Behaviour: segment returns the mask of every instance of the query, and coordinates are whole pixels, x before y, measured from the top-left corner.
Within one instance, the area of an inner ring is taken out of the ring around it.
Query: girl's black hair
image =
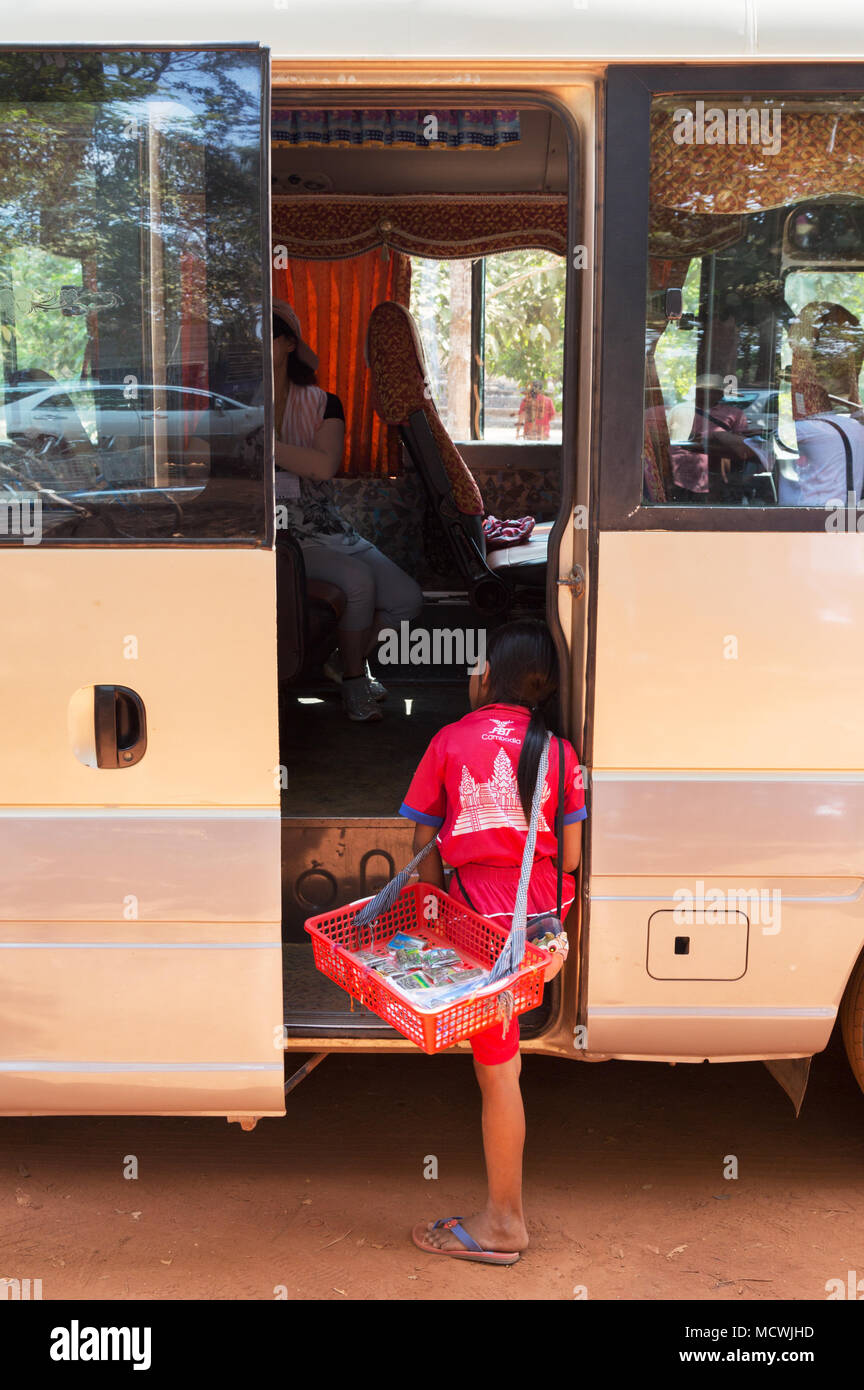
[[[494,630],[487,643],[489,682],[485,703],[506,703],[524,706],[530,710],[531,717],[521,751],[517,772],[517,782],[520,800],[525,817],[529,821],[542,748],[548,733],[558,731],[559,660],[551,634],[543,621],[528,619],[508,623]]]
[[[307,363],[300,360],[296,351],[289,353],[286,361],[285,369],[288,380],[300,386],[317,385],[317,375],[315,370]],[[272,317],[273,331],[273,339],[282,336],[295,337],[294,333],[286,322],[278,315],[274,313]]]

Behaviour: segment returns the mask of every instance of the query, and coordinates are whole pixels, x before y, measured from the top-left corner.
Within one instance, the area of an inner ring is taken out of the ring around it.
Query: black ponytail
[[[558,713],[559,663],[552,637],[545,623],[537,620],[522,620],[506,624],[492,632],[488,643],[489,685],[486,702],[524,705],[530,712],[530,721],[522,747],[517,772],[517,783],[520,801],[527,822],[530,818],[533,796],[543,746],[549,732],[557,732],[559,724]]]

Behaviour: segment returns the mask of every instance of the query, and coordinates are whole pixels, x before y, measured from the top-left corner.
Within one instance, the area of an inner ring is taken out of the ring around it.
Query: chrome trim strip
[[[85,808],[51,809],[27,806],[0,808],[0,818],[20,820],[39,819],[55,820],[64,819],[201,820],[281,820],[280,808],[174,808],[157,809],[118,807],[114,808]]]
[[[131,1072],[142,1073],[158,1072],[163,1073],[206,1072],[284,1072],[283,1062],[270,1064],[252,1063],[147,1063],[39,1061],[0,1061],[0,1073],[19,1072],[61,1072],[106,1073]]]
[[[864,893],[864,881],[850,894],[808,896],[788,894],[779,889],[783,903],[850,903],[859,901]],[[675,902],[674,896],[667,894],[645,895],[632,895],[598,894],[590,893],[591,900],[597,902]],[[750,890],[730,889],[725,890],[718,885],[717,891],[736,895],[736,902],[738,896],[748,896],[751,892],[758,895],[760,891],[770,891],[770,880],[766,880],[763,884]],[[723,910],[719,904],[710,903],[706,900],[695,900],[686,906],[688,911],[708,911]],[[719,878],[723,881],[731,875],[721,874]]]
[[[724,1007],[648,1006],[641,1006],[589,1006],[588,1017],[634,1017],[682,1018],[691,1017],[743,1019],[748,1018],[835,1018],[837,1009],[829,1007],[807,1007],[803,1008],[781,1007]]]
[[[864,783],[864,773],[844,771],[805,772],[789,771],[766,772],[747,770],[720,770],[666,769],[601,770],[588,768],[592,782],[653,782],[670,781],[695,782],[820,783],[849,783],[857,785]]]
[[[138,949],[171,950],[235,950],[262,949],[281,950],[282,940],[270,942],[229,942],[225,943],[203,942],[68,942],[27,942],[0,942],[0,949],[25,949],[29,950],[42,949],[72,949],[117,950]]]

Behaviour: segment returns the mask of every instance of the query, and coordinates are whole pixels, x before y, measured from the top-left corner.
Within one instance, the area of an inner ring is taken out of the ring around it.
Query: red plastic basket
[[[419,882],[405,886],[390,908],[365,927],[355,927],[354,921],[363,901],[307,919],[305,929],[311,936],[316,967],[352,996],[431,1056],[492,1026],[498,1018],[498,997],[507,988],[513,995],[515,1015],[540,1004],[548,954],[528,943],[522,967],[494,992],[453,1002],[436,1012],[415,1008],[387,979],[354,959],[350,953],[388,941],[398,930],[423,937],[433,945],[450,946],[469,962],[488,970],[499,955],[509,931],[474,912],[433,885]],[[430,897],[436,901],[431,911]]]

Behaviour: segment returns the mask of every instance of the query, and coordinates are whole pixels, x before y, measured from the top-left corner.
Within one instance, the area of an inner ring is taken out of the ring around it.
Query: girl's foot
[[[343,707],[349,719],[356,722],[367,722],[380,721],[383,713],[370,695],[366,678],[361,676],[354,678],[343,678],[341,686]]]
[[[525,1250],[529,1243],[527,1228],[522,1220],[494,1218],[484,1211],[464,1221],[460,1220],[459,1224],[484,1250],[515,1253]],[[465,1246],[447,1227],[430,1222],[424,1233],[425,1243],[445,1251],[465,1251]]]
[[[376,701],[384,701],[387,697],[388,691],[378,679],[374,677],[367,661],[365,667],[368,687],[371,698]]]

